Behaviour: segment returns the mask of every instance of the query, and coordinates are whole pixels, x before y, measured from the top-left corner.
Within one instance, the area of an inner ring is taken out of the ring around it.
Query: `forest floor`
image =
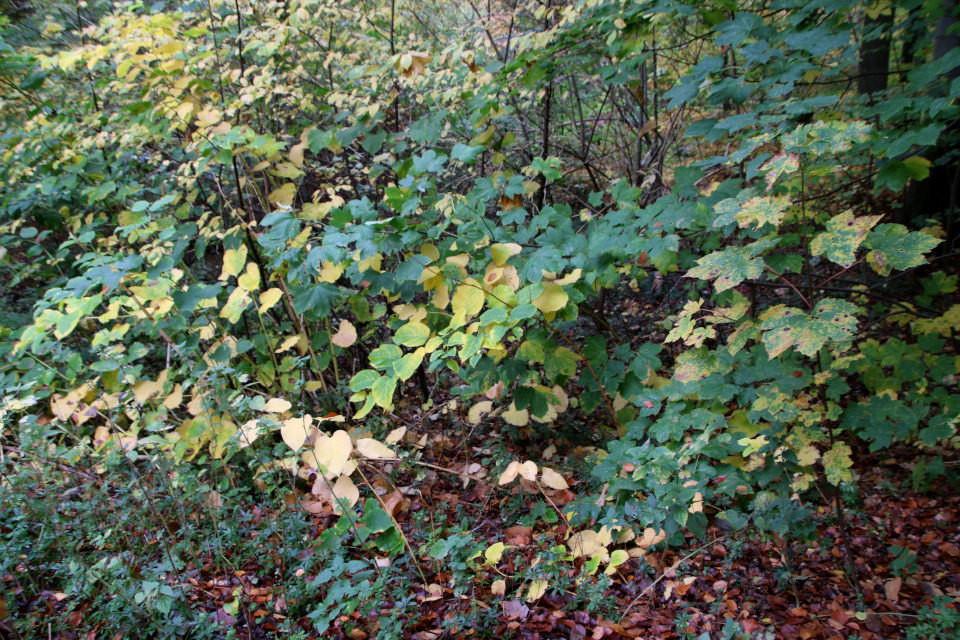
[[[704,540],[689,539],[687,546],[662,550],[657,546],[617,567],[609,579],[577,586],[575,579],[585,560],[560,563],[567,575],[555,574],[545,595],[532,601],[527,599],[528,569],[537,557],[567,539],[567,526],[551,512],[590,488],[583,463],[571,473],[570,466],[589,449],[571,450],[565,469],[571,488],[542,494],[530,485],[497,486],[495,480],[481,478],[484,449],[476,439],[468,449],[455,434],[435,436],[426,443],[418,464],[370,482],[400,524],[410,548],[420,556],[418,569],[406,563],[407,582],[382,597],[372,613],[341,616],[320,637],[377,638],[382,621],[390,620],[415,640],[481,637],[540,639],[630,638],[699,640],[703,638],[812,639],[858,638],[864,640],[901,637],[936,595],[960,600],[960,495],[942,489],[919,493],[910,490],[910,450],[860,458],[860,495],[845,497],[844,517],[849,543],[848,557],[831,496],[824,495],[814,504],[806,540],[785,540],[749,527],[736,533],[711,526]],[[199,554],[180,573],[190,608],[218,624],[224,637],[248,638],[285,637],[284,629],[300,629],[300,638],[315,637],[309,617],[288,618],[289,581],[313,581],[324,564],[317,561],[314,573],[268,561],[270,544],[260,544],[260,554]],[[96,602],[79,603],[53,577],[45,589],[23,587],[23,575],[2,576],[8,594],[0,613],[0,637],[17,638],[3,621],[10,609],[37,620],[46,637],[79,638],[118,637],[97,635]],[[453,576],[448,561],[434,561],[425,550],[440,540],[456,540],[458,534],[487,547],[501,541],[508,547],[500,560]],[[284,518],[283,509],[233,503],[229,516],[246,522],[229,533],[266,541],[276,534],[276,522]],[[290,508],[305,516],[308,533],[296,558],[309,567],[323,531],[337,522],[328,507],[306,505],[316,513],[306,514],[301,505]],[[156,547],[141,558],[144,567],[163,558]],[[848,558],[856,568],[856,585],[845,568]],[[18,572],[42,573],[41,568],[20,565]],[[63,632],[54,635],[48,621],[57,620]],[[748,635],[734,634],[731,619]],[[228,533],[222,520],[212,525]],[[475,477],[465,484],[464,472]]]

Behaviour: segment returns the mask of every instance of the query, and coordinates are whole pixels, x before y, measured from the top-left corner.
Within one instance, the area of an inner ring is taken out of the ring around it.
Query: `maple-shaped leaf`
[[[767,223],[778,225],[783,220],[785,210],[791,204],[791,200],[787,197],[754,196],[752,190],[745,190],[736,198],[730,198],[722,201],[715,205],[714,210],[718,215],[713,222],[713,227],[721,227],[736,221],[741,228],[749,227],[753,222],[757,228]]]
[[[680,354],[676,361],[677,365],[674,372],[674,379],[679,382],[687,382],[698,381],[710,375],[719,369],[719,364],[716,356],[711,353],[705,346],[697,349],[692,349]]]
[[[921,232],[908,232],[907,228],[898,224],[885,224],[877,227],[868,236],[865,242],[865,246],[873,250],[868,254],[867,259],[875,271],[881,275],[888,275],[892,269],[903,270],[927,263],[924,254],[930,251],[943,241]]]
[[[732,288],[745,280],[760,277],[765,267],[764,261],[757,257],[760,253],[776,244],[779,239],[764,239],[743,247],[727,247],[723,250],[714,252],[698,260],[698,266],[688,271],[687,276],[703,279],[709,279],[716,278],[714,285],[717,293]]]
[[[842,341],[850,339],[856,329],[857,321],[855,314],[857,310],[856,305],[846,301],[835,299],[823,299],[810,315],[799,309],[778,305],[767,310],[762,317],[761,329],[764,333],[762,338],[771,360],[793,345],[806,356],[813,357],[828,341]]]
[[[850,210],[830,219],[826,225],[827,230],[814,238],[810,246],[811,252],[815,255],[825,254],[828,259],[844,267],[850,266],[855,260],[856,251],[866,238],[870,230],[883,216],[874,216],[854,217]]]
[[[828,481],[834,485],[838,485],[842,482],[849,482],[853,479],[851,469],[853,463],[851,456],[852,450],[848,445],[842,442],[836,442],[830,450],[823,454],[822,458],[822,462]]]
[[[767,185],[767,191],[771,190],[778,177],[785,173],[791,173],[799,170],[800,158],[797,153],[789,153],[781,152],[768,160],[761,166],[761,171],[767,171],[765,178]]]
[[[745,347],[748,341],[757,338],[759,334],[759,330],[753,321],[748,319],[738,325],[735,331],[728,335],[726,349],[731,355],[735,354]]]
[[[873,126],[863,120],[843,121],[834,120],[830,121],[818,121],[810,128],[808,144],[811,151],[816,154],[824,153],[828,150],[834,153],[845,151],[851,149],[853,143],[866,141]]]

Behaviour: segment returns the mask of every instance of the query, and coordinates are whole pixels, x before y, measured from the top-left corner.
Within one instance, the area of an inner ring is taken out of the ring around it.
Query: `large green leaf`
[[[857,325],[856,314],[858,307],[850,302],[836,299],[823,299],[816,307],[812,313],[808,314],[801,310],[783,305],[773,307],[763,314],[761,326],[763,333],[762,339],[771,360],[792,346],[805,355],[812,357],[828,342],[842,342],[852,338]]]
[[[903,225],[895,224],[885,224],[877,227],[867,237],[864,245],[873,250],[867,256],[868,261],[877,273],[884,275],[889,274],[893,269],[903,270],[927,263],[924,254],[930,251],[943,241],[921,232],[909,232]]]

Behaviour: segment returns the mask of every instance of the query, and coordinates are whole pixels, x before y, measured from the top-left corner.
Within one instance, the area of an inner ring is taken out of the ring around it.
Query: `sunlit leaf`
[[[225,280],[230,276],[239,276],[243,270],[246,263],[247,255],[247,249],[246,245],[241,245],[238,249],[225,250],[222,270],[219,280]]]
[[[568,485],[563,476],[548,467],[543,467],[541,471],[541,480],[543,484],[552,489],[560,490],[569,488]]]
[[[301,417],[292,418],[284,421],[280,430],[281,436],[283,440],[293,451],[297,451],[302,447],[308,436],[312,421],[312,417],[308,414]]]
[[[365,458],[380,460],[396,459],[397,455],[393,450],[376,440],[371,438],[361,438],[356,441],[356,451]]]
[[[353,345],[357,339],[357,332],[354,326],[347,320],[341,320],[339,327],[338,332],[332,335],[331,340],[334,344],[342,348],[347,348]]]
[[[292,406],[290,402],[281,398],[270,398],[265,404],[261,411],[273,413],[282,413],[288,411]]]

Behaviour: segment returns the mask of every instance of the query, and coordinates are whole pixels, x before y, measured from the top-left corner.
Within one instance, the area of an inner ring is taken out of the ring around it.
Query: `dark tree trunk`
[[[858,90],[859,94],[870,94],[886,90],[889,71],[890,57],[890,33],[894,19],[894,11],[890,10],[880,13],[876,18],[864,17],[864,37],[879,28],[883,29],[881,34],[876,34],[869,40],[865,40],[861,43],[859,67]]]
[[[944,13],[937,22],[934,40],[933,60],[937,60],[953,49],[960,46],[960,35],[957,31],[958,19],[956,15],[958,8],[957,0],[940,0]],[[960,76],[960,66],[946,73],[945,78],[952,80]]]
[[[920,40],[927,31],[927,26],[920,15],[919,8],[913,10],[908,16],[903,26],[904,30],[901,58],[904,66],[908,67],[917,62],[916,55],[917,46]],[[906,77],[905,72],[902,77]]]

